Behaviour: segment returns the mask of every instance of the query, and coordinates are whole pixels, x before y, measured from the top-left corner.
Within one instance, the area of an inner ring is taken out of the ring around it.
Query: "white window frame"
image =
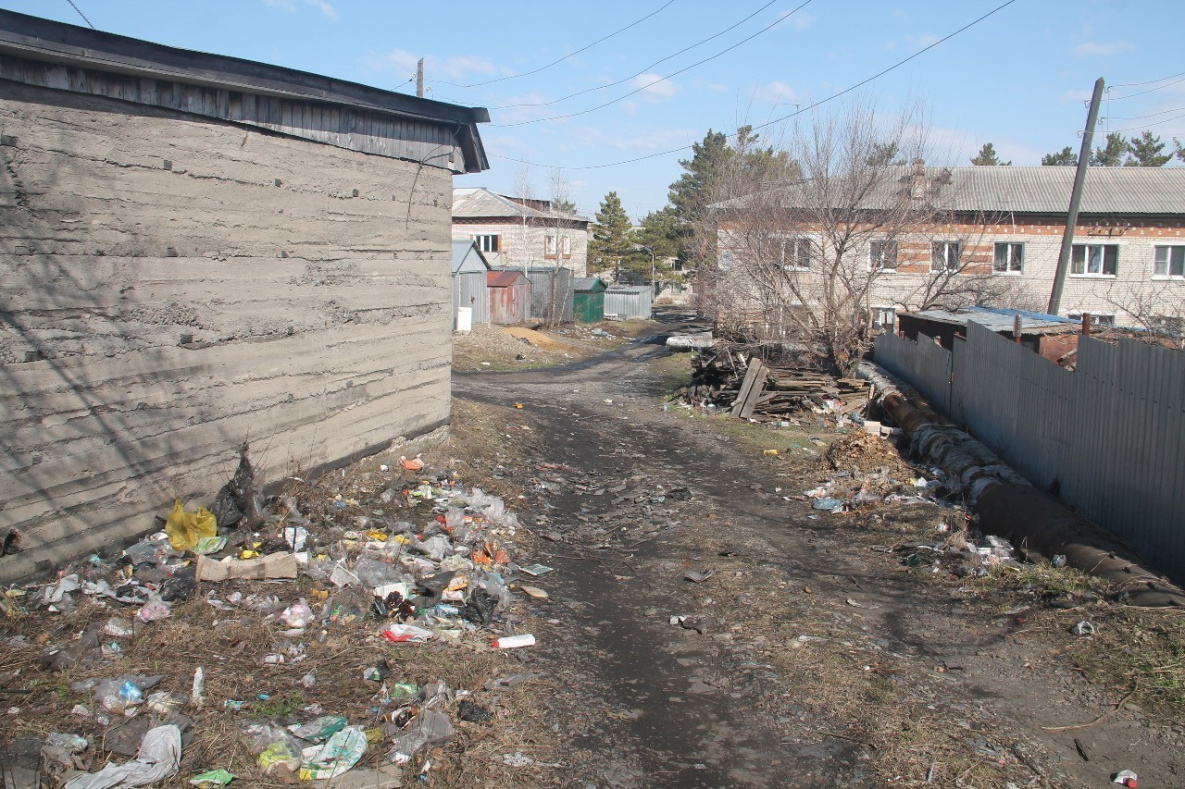
[[[1001,276],[1019,276],[1023,274],[1024,268],[1024,258],[1025,244],[1021,242],[996,242],[994,246],[993,267],[993,274]],[[1003,268],[1001,268],[1001,251],[1004,253]]]
[[[501,251],[501,234],[494,233],[492,234],[474,234],[473,239],[478,245],[479,250],[484,253],[497,253]]]
[[[1115,314],[1111,313],[1097,313],[1091,312],[1091,329],[1098,328],[1106,329],[1115,327]],[[1071,312],[1065,317],[1075,321],[1082,322],[1082,312]]]
[[[895,306],[872,306],[870,309],[870,324],[873,329],[881,328],[889,332],[895,332],[896,328],[897,314],[897,310]],[[891,320],[887,322],[883,319],[888,316],[891,316]]]
[[[948,272],[958,272],[961,267],[961,257],[963,250],[963,242],[955,240],[956,241],[932,241],[931,258],[931,272],[937,273]]]
[[[1153,279],[1176,280],[1185,279],[1185,245],[1156,245],[1154,249]]]
[[[894,273],[898,271],[899,261],[899,247],[896,239],[871,240],[869,250],[869,260],[870,270]],[[886,253],[890,249],[892,253],[892,263],[888,266]],[[873,309],[882,309],[874,307]]]
[[[1072,249],[1069,275],[1073,277],[1096,278],[1116,278],[1118,270],[1118,256],[1119,246],[1114,244],[1073,244]],[[1107,272],[1108,256],[1113,271]],[[1089,270],[1097,264],[1099,271],[1094,271]],[[1075,271],[1076,267],[1080,267],[1081,271]]]
[[[778,236],[781,255],[781,262],[783,270],[790,271],[810,271],[813,257],[813,243],[809,237],[797,235],[791,236]],[[805,259],[805,265],[799,265]]]

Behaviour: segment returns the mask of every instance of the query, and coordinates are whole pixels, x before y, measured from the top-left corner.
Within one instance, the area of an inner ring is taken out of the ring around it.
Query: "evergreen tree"
[[[1174,138],[1173,143],[1174,141],[1175,153],[1176,157],[1184,162],[1185,162],[1185,146],[1184,148],[1178,139]]]
[[[870,167],[899,166],[907,164],[906,160],[900,153],[898,144],[892,141],[887,143],[873,143],[871,152],[867,158],[867,165]]]
[[[1125,164],[1134,166],[1161,167],[1172,159],[1173,153],[1161,153],[1166,145],[1158,136],[1154,136],[1150,131],[1145,130],[1141,135],[1132,139],[1129,144],[1129,150],[1131,155]]]
[[[568,215],[575,215],[578,211],[575,203],[568,199],[561,197],[552,199],[551,204],[553,212]]]
[[[1066,146],[1060,152],[1043,155],[1041,163],[1044,166],[1076,166],[1078,163],[1078,156],[1072,150],[1070,146]]]
[[[1090,164],[1094,166],[1120,166],[1123,162],[1124,156],[1128,153],[1129,145],[1126,139],[1119,132],[1111,132],[1106,137],[1104,147],[1095,149]]]
[[[623,260],[630,256],[635,249],[631,222],[616,192],[609,192],[602,202],[592,227],[592,237],[589,243],[589,261],[596,261],[600,269],[620,268]]]
[[[992,143],[987,141],[983,146],[978,154],[970,160],[973,165],[980,166],[1011,166],[1011,161],[1005,163],[999,159]]]

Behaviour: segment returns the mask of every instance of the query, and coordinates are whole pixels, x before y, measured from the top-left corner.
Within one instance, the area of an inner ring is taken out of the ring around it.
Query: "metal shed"
[[[653,291],[650,286],[612,286],[607,289],[604,298],[604,311],[606,316],[615,316],[622,319],[650,319],[652,315]]]
[[[529,315],[531,294],[531,283],[525,273],[519,270],[495,270],[487,272],[487,281],[489,292],[489,316],[492,323],[504,325],[516,324],[525,322]]]
[[[574,289],[574,321],[585,323],[596,323],[604,320],[606,287],[603,281],[598,278],[576,278],[573,283]]]
[[[457,327],[458,309],[466,306],[471,309],[471,324],[490,323],[489,297],[487,277],[490,267],[483,254],[472,240],[466,241],[453,241],[452,246],[452,298],[454,331]]]
[[[557,323],[573,321],[573,272],[568,268],[558,268],[536,267],[524,270],[531,283],[531,301],[529,317]]]

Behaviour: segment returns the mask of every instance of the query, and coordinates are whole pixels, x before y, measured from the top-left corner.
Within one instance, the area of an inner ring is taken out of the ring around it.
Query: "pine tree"
[[[1060,152],[1043,155],[1041,163],[1044,166],[1076,166],[1078,163],[1078,156],[1072,150],[1070,146],[1066,146]]]
[[[1119,132],[1112,132],[1106,136],[1104,148],[1096,148],[1091,158],[1090,164],[1094,166],[1120,166],[1123,162],[1124,156],[1128,153],[1129,145],[1126,139]]]
[[[606,195],[595,217],[595,222],[592,227],[592,238],[589,243],[589,259],[597,262],[601,270],[613,267],[620,269],[623,260],[633,252],[635,247],[631,222],[616,192],[611,191]]]
[[[983,146],[978,154],[970,160],[973,165],[980,166],[1011,166],[1011,161],[1005,163],[999,159],[992,143],[987,141]]]
[[[1173,153],[1161,153],[1167,145],[1146,129],[1141,135],[1132,139],[1129,144],[1129,150],[1131,155],[1125,164],[1133,166],[1162,167],[1172,159]]]
[[[898,143],[894,142],[883,143],[876,142],[872,143],[872,151],[867,157],[867,164],[870,167],[899,166],[907,164],[905,158],[901,156]]]

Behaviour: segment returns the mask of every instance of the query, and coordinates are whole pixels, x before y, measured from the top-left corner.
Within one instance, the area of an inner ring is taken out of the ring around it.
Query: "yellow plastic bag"
[[[217,533],[216,517],[205,507],[201,507],[195,512],[184,512],[181,501],[177,498],[175,505],[166,522],[165,530],[173,548],[177,550],[194,550],[199,540],[206,537],[215,537]]]

